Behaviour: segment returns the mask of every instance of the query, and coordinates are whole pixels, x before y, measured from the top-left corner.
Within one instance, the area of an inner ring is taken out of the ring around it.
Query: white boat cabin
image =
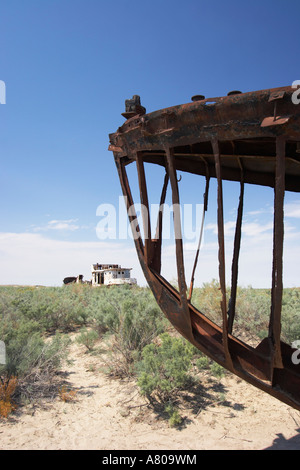
[[[109,285],[136,284],[137,282],[135,278],[130,278],[130,272],[132,268],[123,268],[119,265],[115,264],[101,264],[97,263],[91,265],[92,275],[92,285],[94,286]]]

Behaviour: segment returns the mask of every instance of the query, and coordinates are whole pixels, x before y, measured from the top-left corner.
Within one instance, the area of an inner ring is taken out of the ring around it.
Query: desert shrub
[[[96,340],[103,335],[108,342],[107,363],[109,373],[119,376],[136,375],[142,393],[158,397],[162,400],[169,400],[166,411],[170,419],[175,423],[180,420],[172,400],[177,390],[187,384],[190,378],[189,369],[191,362],[200,370],[205,369],[214,375],[221,376],[225,371],[208,358],[200,353],[196,355],[193,346],[178,337],[171,337],[165,333],[170,325],[161,312],[150,289],[127,286],[95,288],[76,284],[54,288],[14,287],[0,287],[0,340],[5,342],[7,353],[7,363],[0,366],[0,378],[5,381],[15,377],[16,383],[15,396],[33,397],[50,390],[52,381],[60,367],[67,354],[68,345],[64,337],[55,333],[79,330],[78,341],[92,351]],[[234,334],[238,330],[252,333],[259,338],[266,336],[268,332],[271,298],[270,289],[238,288]],[[289,343],[300,338],[300,288],[284,289],[282,307],[282,339]],[[221,295],[218,281],[213,281],[193,290],[193,302],[197,308],[218,324],[222,324],[220,306]],[[9,400],[3,401],[2,414],[11,412]],[[228,288],[227,299],[229,300],[230,292]]]
[[[282,334],[283,340],[289,344],[296,340],[300,340],[300,288],[293,288],[289,289],[285,289],[283,292],[282,307]]]
[[[218,378],[219,378],[223,377],[226,373],[225,369],[220,365],[217,363],[213,361],[210,365],[209,368],[212,375]]]
[[[200,371],[204,369],[208,369],[210,364],[210,360],[207,356],[203,355],[202,357],[202,355],[196,359],[195,362],[196,367],[200,370]]]
[[[164,411],[168,414],[169,420],[169,424],[171,427],[175,427],[180,425],[182,422],[182,418],[177,407],[171,402],[170,402],[165,406]]]
[[[246,288],[239,288],[237,292],[237,299],[236,310],[235,327],[252,334],[261,339],[267,335],[271,303],[271,299],[270,290],[266,289],[254,289],[250,287]]]
[[[209,371],[211,375],[217,378],[222,378],[226,373],[226,369],[225,369],[220,365],[208,357],[204,355],[200,352],[196,357],[194,362],[197,369],[201,372],[204,370]]]
[[[142,359],[137,365],[138,377],[137,382],[141,392],[149,397],[154,392],[162,401],[171,400],[177,390],[183,387],[189,382],[190,378],[188,374],[194,352],[193,346],[183,339],[171,336],[167,333],[163,333],[160,337],[160,344],[150,344],[145,346],[142,352]]]
[[[132,288],[125,286],[120,287],[111,289],[106,289],[102,291],[101,303],[99,303],[97,312],[94,312],[94,328],[101,332],[105,332],[109,341],[110,349],[107,359],[107,365],[110,374],[121,376],[134,374],[134,363],[139,360],[143,347],[151,342],[154,338],[165,330],[167,323],[154,299],[150,289]]]
[[[9,376],[13,375],[20,376],[26,375],[31,368],[43,357],[49,362],[51,354],[53,366],[56,366],[57,357],[56,350],[61,347],[63,342],[60,336],[56,335],[46,342],[43,337],[44,329],[40,322],[33,315],[29,318],[24,312],[26,301],[20,302],[17,296],[15,305],[13,301],[3,309],[3,301],[1,305],[2,308],[0,312],[1,317],[0,326],[0,339],[5,342],[7,357],[7,364],[0,366],[2,373],[5,368],[5,374]],[[20,306],[22,302],[22,307],[18,310],[16,304]]]
[[[209,318],[213,320],[215,323],[220,324],[222,320],[221,315],[220,305],[221,299],[221,294],[219,282],[215,278],[210,282],[204,283],[202,287],[194,289],[193,294],[192,301],[195,306],[203,313]]]
[[[94,347],[96,342],[99,338],[99,337],[98,333],[94,330],[89,330],[86,328],[82,328],[84,329],[81,329],[79,334],[76,338],[76,342],[79,344],[83,344],[89,351],[92,351]]]
[[[27,322],[21,318],[19,322],[12,318],[6,317],[4,322],[0,323],[0,338],[4,342],[6,349],[6,364],[0,364],[0,377],[3,382],[11,379],[11,377],[16,377],[18,381],[17,390],[17,394],[19,398],[33,399],[39,395],[45,395],[51,387],[52,380],[59,369],[63,360],[67,358],[68,339],[58,334],[48,339],[43,338],[42,334],[36,331],[36,322],[32,321]]]
[[[255,289],[248,287],[249,288],[238,289],[237,307],[235,325],[241,330],[245,332],[251,332],[261,339],[268,335],[269,322],[271,307],[271,293],[270,289]],[[283,289],[281,324],[281,332],[282,340],[290,344],[293,340],[300,339],[300,288],[289,289]]]
[[[85,324],[86,320],[85,307],[79,295],[70,288],[67,288],[71,286],[65,286],[62,288],[48,288],[44,292],[37,290],[32,300],[31,308],[35,318],[40,322],[42,328],[49,332],[59,330],[64,332],[68,332],[78,326]]]
[[[268,333],[268,329],[271,301],[270,289],[254,289],[251,287],[237,287],[236,311],[233,332],[238,331],[243,331],[258,339],[264,338]],[[208,283],[204,283],[202,287],[194,289],[192,301],[197,308],[209,318],[213,320],[217,325],[222,326],[222,316],[220,304],[221,300],[221,294],[219,282],[215,279]],[[230,298],[230,288],[227,288],[226,295],[228,305]]]
[[[145,290],[128,297],[121,302],[121,308],[118,313],[117,331],[115,330],[119,341],[128,349],[141,351],[145,345],[149,344],[157,335],[163,332],[166,324],[160,310],[150,292]]]
[[[57,330],[66,332],[78,326],[86,324],[87,314],[86,308],[87,304],[83,295],[69,287],[65,286],[61,288],[50,287],[36,288],[11,288],[1,290],[1,298],[0,313],[7,314],[12,310],[19,322],[21,318],[29,322],[35,322],[38,330],[41,331],[53,332]]]
[[[21,400],[34,401],[40,398],[53,398],[56,394],[55,380],[63,362],[67,360],[69,342],[68,338],[57,334],[52,339],[39,344],[38,348],[33,350],[33,356],[31,360],[25,361],[26,367],[19,375],[19,396]],[[27,350],[31,351],[30,343]]]

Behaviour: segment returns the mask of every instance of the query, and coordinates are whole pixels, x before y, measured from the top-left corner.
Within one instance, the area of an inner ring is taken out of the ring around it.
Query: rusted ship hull
[[[146,279],[160,307],[168,319],[181,334],[205,354],[241,378],[300,411],[300,366],[292,363],[292,356],[295,350],[281,341],[280,332],[281,323],[284,222],[283,206],[285,190],[300,192],[300,107],[293,102],[294,90],[291,86],[248,93],[234,92],[225,97],[211,98],[195,97],[191,103],[180,105],[146,114],[146,109],[133,103],[124,115],[127,120],[115,133],[110,135],[110,148],[114,153],[115,160],[131,223],[138,219],[132,208],[134,204],[125,168],[132,163],[136,165],[140,191],[140,201],[147,209],[143,219],[146,237],[135,237],[136,250]],[[216,178],[218,189],[218,251],[220,287],[222,295],[220,311],[223,326],[218,326],[197,309],[191,302],[194,278],[187,290],[185,275],[182,238],[180,232],[180,223],[174,223],[175,233],[178,289],[174,288],[161,274],[162,238],[162,212],[158,219],[155,237],[151,237],[147,185],[144,167],[145,162],[159,165],[165,168],[165,178],[161,193],[160,204],[164,203],[167,185],[171,187],[173,205],[180,204],[177,175],[178,170],[204,176],[207,180],[203,207],[207,204],[208,190],[210,178]],[[233,332],[238,274],[238,270],[245,183],[274,187],[274,215],[272,293],[269,334],[255,349],[234,336]],[[230,303],[226,296],[222,180],[237,181],[241,184],[232,263],[232,278]]]

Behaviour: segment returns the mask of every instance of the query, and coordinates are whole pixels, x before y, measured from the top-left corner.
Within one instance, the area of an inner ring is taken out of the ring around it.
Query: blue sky
[[[1,168],[0,269],[0,284],[33,284],[60,285],[64,276],[81,274],[90,279],[90,263],[111,262],[133,267],[133,274],[142,285],[144,279],[139,266],[132,240],[99,240],[96,230],[99,219],[96,208],[102,204],[111,204],[118,210],[121,190],[112,155],[108,150],[108,134],[114,132],[123,122],[124,100],[138,93],[148,112],[189,101],[193,94],[203,94],[207,97],[222,96],[235,89],[248,91],[287,85],[300,78],[299,65],[299,27],[300,5],[298,0],[223,1],[217,0],[153,1],[89,0],[2,0],[0,20],[0,79],[6,83],[6,105],[0,104],[1,139],[0,144]],[[245,284],[269,287],[271,264],[271,233],[273,194],[271,190],[247,187],[240,281]],[[300,226],[299,196],[286,194],[286,285],[300,285],[297,266],[300,259],[297,243]],[[206,225],[202,257],[197,278],[198,284],[217,276],[216,260],[215,205],[212,201]],[[232,241],[232,226],[238,201],[238,189],[224,186],[226,208],[226,235],[229,247]],[[166,277],[175,277],[174,251],[171,243],[165,245]],[[194,182],[186,185],[186,203],[194,202],[195,191],[202,193]],[[186,263],[190,270],[196,243],[187,250]],[[183,176],[182,187],[187,183]]]

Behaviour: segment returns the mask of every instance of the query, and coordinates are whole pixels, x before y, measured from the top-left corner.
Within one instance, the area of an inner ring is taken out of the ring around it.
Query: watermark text
[[[292,84],[292,88],[293,88],[297,89],[292,93],[292,100],[293,104],[298,105],[300,102],[300,80],[295,80]]]
[[[291,360],[292,359],[293,364],[298,365],[300,364],[300,340],[296,340],[295,342],[294,340],[291,346],[293,349],[297,349],[297,350],[293,352],[292,356]]]
[[[136,240],[141,237],[145,239],[153,238],[159,238],[160,234],[156,233],[159,226],[158,220],[163,218],[163,224],[161,234],[162,239],[169,240],[174,236],[175,239],[183,239],[195,242],[199,235],[199,229],[203,212],[203,204],[185,204],[181,205],[177,204],[172,205],[164,204],[150,204],[149,209],[144,205],[139,203],[131,206],[127,206],[127,198],[119,197],[119,207],[117,208],[112,204],[102,204],[97,207],[96,216],[101,218],[96,227],[96,233],[98,238],[102,240],[109,239],[126,239],[131,238]]]

